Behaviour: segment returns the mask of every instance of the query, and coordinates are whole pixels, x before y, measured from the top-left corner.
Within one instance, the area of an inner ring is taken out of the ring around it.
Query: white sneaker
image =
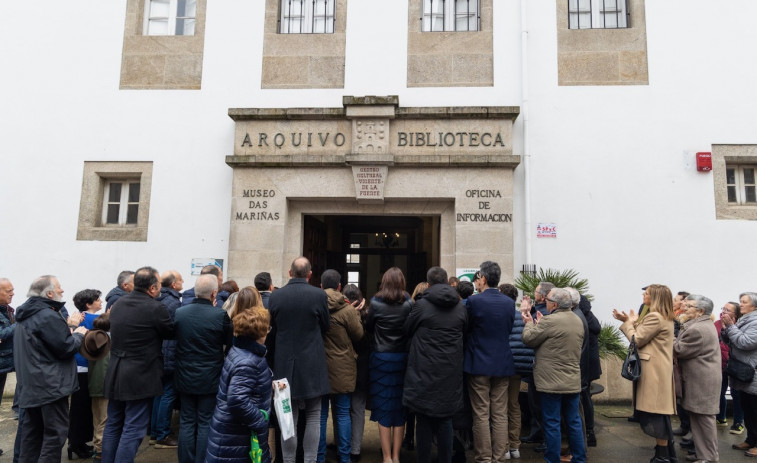
[[[508,457],[512,457],[514,459],[519,459],[520,457],[520,453],[518,449],[513,449],[509,451]]]
[[[509,452],[507,454],[506,452],[505,459],[506,460],[510,460],[511,458],[511,456]]]

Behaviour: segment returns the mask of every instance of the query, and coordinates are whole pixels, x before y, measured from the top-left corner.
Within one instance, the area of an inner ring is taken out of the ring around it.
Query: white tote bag
[[[282,439],[287,440],[295,434],[293,419],[291,399],[289,383],[287,379],[285,378],[279,380],[275,380],[274,395],[274,405],[280,429]]]

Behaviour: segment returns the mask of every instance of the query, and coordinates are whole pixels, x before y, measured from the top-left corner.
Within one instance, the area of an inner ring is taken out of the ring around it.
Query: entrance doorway
[[[439,264],[439,238],[440,216],[376,216],[354,215],[304,215],[303,255],[311,261],[313,273],[310,283],[319,287],[321,274],[328,268],[337,270],[342,276],[342,285],[356,284],[368,300],[378,291],[383,273],[394,265],[402,270],[407,280],[407,291],[411,293],[416,284],[425,280],[427,268]]]

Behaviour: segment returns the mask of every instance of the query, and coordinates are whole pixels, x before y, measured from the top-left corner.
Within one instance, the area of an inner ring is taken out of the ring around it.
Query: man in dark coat
[[[28,292],[29,299],[16,310],[17,324],[13,338],[13,353],[20,396],[19,405],[22,411],[19,424],[20,436],[20,462],[60,462],[61,450],[67,437],[69,408],[68,397],[79,388],[74,354],[78,352],[87,329],[80,326],[72,333],[59,311],[63,306],[62,297],[63,291],[57,278],[49,275],[37,278],[32,284]]]
[[[14,290],[13,286],[9,280],[5,278],[0,278],[0,403],[2,399],[2,392],[5,386],[7,373],[13,371],[13,335],[16,325],[15,326],[14,310],[10,305],[14,294]],[[4,453],[0,448],[0,456]]]
[[[116,461],[132,461],[146,432],[150,418],[150,408],[154,398],[163,392],[161,377],[163,372],[162,351],[162,340],[174,337],[174,325],[165,306],[155,299],[159,294],[161,286],[158,271],[151,267],[142,267],[134,274],[134,290],[120,299],[110,312],[111,332],[111,355],[104,382],[104,395],[109,399],[107,412],[108,420],[103,434],[102,453],[102,462],[109,463]]]
[[[176,397],[174,385],[174,380],[176,341],[171,339],[163,340],[162,348],[164,364],[162,380],[163,386],[163,392],[161,396],[155,397],[153,404],[151,422],[151,443],[153,439],[157,449],[176,448],[178,443],[177,439],[171,435],[170,423]],[[161,285],[160,294],[157,298],[167,309],[172,321],[175,320],[176,311],[181,305],[181,301],[183,285],[183,279],[180,273],[175,270],[164,271],[161,277]]]
[[[120,272],[117,278],[117,285],[109,291],[105,298],[106,302],[106,310],[110,309],[116,301],[132,291],[134,287],[134,271],[125,270],[125,271]]]
[[[596,447],[597,443],[594,428],[594,409],[590,391],[591,387],[591,382],[600,378],[602,372],[600,362],[598,341],[598,337],[601,330],[601,324],[591,310],[591,302],[582,294],[580,298],[579,306],[588,324],[589,338],[588,373],[589,387],[582,391],[581,396],[581,401],[584,412],[585,420],[587,445],[590,447]]]
[[[480,293],[467,299],[467,306],[469,321],[469,330],[464,361],[464,370],[468,375],[468,387],[473,419],[473,427],[474,449],[476,461],[504,461],[508,452],[508,405],[510,377],[515,375],[514,361],[509,342],[509,336],[512,330],[515,316],[515,302],[497,289],[502,271],[496,262],[487,261],[481,264],[477,284]]]
[[[309,285],[308,281],[312,275],[310,262],[304,257],[299,257],[293,261],[289,272],[291,279],[285,286],[273,292],[269,302],[272,330],[268,337],[274,336],[276,348],[274,367],[274,380],[286,378],[290,384],[294,424],[296,430],[301,408],[306,416],[306,428],[302,445],[304,453],[305,463],[312,463],[316,462],[320,433],[321,399],[330,392],[330,388],[323,335],[329,328],[330,322],[326,294],[323,290]],[[298,440],[296,436],[281,443],[285,463],[294,463]]]
[[[416,414],[416,434],[417,462],[430,463],[432,436],[436,436],[439,463],[449,463],[452,457],[453,435],[452,417],[463,405],[463,343],[468,321],[467,312],[455,289],[448,285],[446,271],[439,267],[432,267],[427,273],[427,280],[430,286],[415,304],[405,323],[404,331],[410,343],[403,395],[403,404]]]
[[[195,462],[200,463],[205,461],[209,428],[216,402],[219,380],[224,361],[224,346],[231,347],[232,337],[231,323],[227,314],[222,308],[212,305],[218,293],[217,277],[207,274],[199,277],[196,282],[194,302],[177,310],[175,321],[176,351],[176,388],[180,396],[181,403],[178,448],[179,461],[183,463]]]
[[[269,307],[269,300],[273,290],[273,285],[271,276],[269,272],[261,272],[255,276],[254,281],[254,286],[258,291],[260,295],[262,300],[263,305],[267,310]]]

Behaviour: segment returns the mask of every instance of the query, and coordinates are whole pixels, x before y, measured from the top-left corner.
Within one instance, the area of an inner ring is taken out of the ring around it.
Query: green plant
[[[604,359],[609,357],[614,356],[622,360],[626,358],[627,352],[627,348],[624,342],[626,338],[620,330],[616,326],[608,324],[602,323],[601,331],[598,336],[599,352],[600,358]]]
[[[573,269],[560,270],[539,268],[538,272],[535,274],[521,272],[514,282],[515,286],[521,290],[526,294],[533,298],[533,294],[535,289],[541,281],[545,281],[550,282],[561,288],[568,287],[572,287],[589,300],[593,300],[593,296],[588,294],[589,286],[588,280],[584,278],[579,278],[579,273]]]

